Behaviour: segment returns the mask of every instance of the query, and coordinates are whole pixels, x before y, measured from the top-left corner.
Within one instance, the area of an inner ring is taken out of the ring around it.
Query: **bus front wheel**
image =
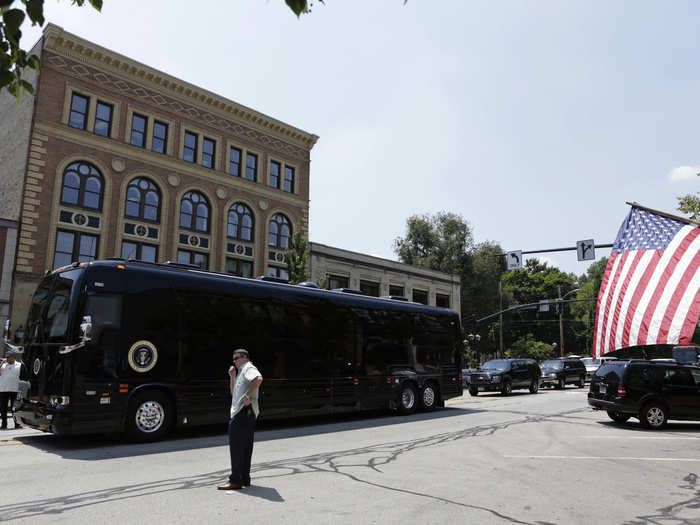
[[[414,412],[416,408],[417,394],[415,386],[407,382],[402,385],[398,401],[398,410],[400,414],[410,414]]]
[[[127,415],[126,428],[127,433],[131,439],[142,442],[158,441],[167,435],[171,429],[174,418],[173,406],[168,396],[163,392],[156,390],[149,390],[135,395],[130,401]]]

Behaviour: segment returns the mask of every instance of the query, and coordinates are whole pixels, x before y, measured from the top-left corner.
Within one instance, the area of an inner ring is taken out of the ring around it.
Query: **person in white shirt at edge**
[[[228,436],[229,440],[231,467],[231,474],[228,482],[217,486],[218,490],[237,490],[250,485],[250,471],[254,437],[255,423],[259,413],[259,405],[258,401],[259,389],[263,379],[259,371],[249,360],[249,353],[244,349],[236,349],[233,353],[233,366],[229,367],[230,387],[232,398]]]
[[[17,352],[11,350],[7,355],[7,358],[0,361],[0,411],[1,425],[0,429],[4,430],[7,429],[7,421],[8,407],[11,407],[16,397],[19,390],[19,380],[25,378],[26,374],[26,370],[24,364],[16,359]],[[15,428],[21,428],[20,425],[15,424]]]

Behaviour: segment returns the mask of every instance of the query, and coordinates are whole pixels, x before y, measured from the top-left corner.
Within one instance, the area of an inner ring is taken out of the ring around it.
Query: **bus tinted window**
[[[67,335],[71,300],[71,294],[74,282],[82,272],[81,270],[73,270],[60,273],[56,277],[49,301],[45,316],[45,334],[50,342],[61,342],[66,341],[68,334]]]

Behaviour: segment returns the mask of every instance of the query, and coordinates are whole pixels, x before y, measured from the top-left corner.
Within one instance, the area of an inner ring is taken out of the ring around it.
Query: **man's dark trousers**
[[[8,412],[11,408],[11,404],[12,404],[18,392],[0,392],[0,416],[2,429],[7,427],[7,420]]]
[[[231,464],[231,474],[228,482],[245,486],[250,485],[250,476],[251,460],[253,449],[255,422],[255,417],[251,406],[244,407],[230,420],[229,427],[229,441]]]

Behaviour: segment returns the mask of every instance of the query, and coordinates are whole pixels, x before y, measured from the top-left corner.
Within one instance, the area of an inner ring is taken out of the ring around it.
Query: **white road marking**
[[[627,435],[613,436],[608,435],[606,436],[580,436],[579,439],[612,439],[625,440],[625,441],[634,439],[645,440],[699,440],[700,442],[700,437],[691,437],[669,436],[648,436],[650,437],[642,436],[625,436]]]
[[[561,459],[584,460],[622,460],[645,461],[664,461],[687,462],[700,462],[700,458],[660,458],[638,457],[616,456],[553,456],[523,455],[504,455],[503,458],[520,459]]]

